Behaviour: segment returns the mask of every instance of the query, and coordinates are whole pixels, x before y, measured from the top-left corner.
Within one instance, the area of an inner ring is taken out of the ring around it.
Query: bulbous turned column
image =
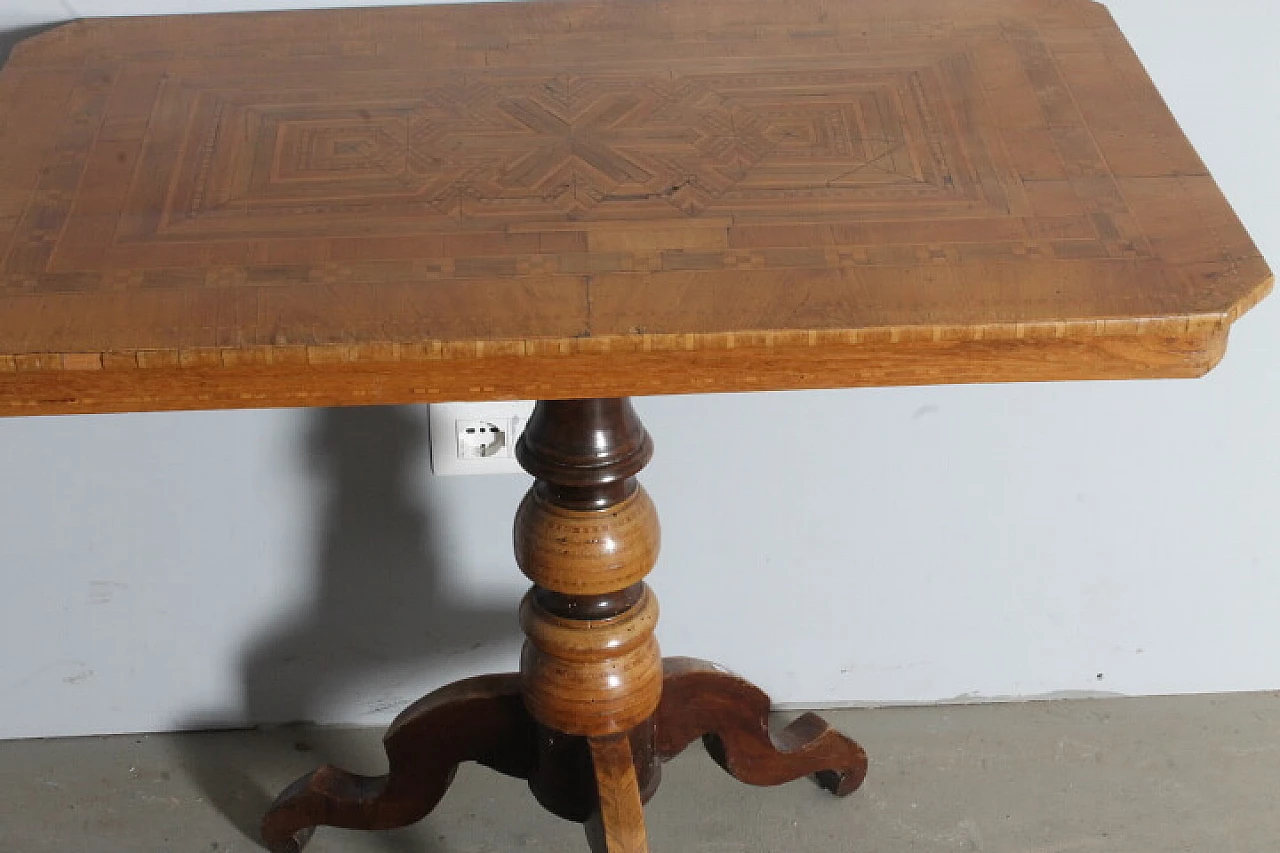
[[[517,459],[536,479],[517,512],[514,535],[517,563],[534,585],[522,603],[520,619],[527,638],[520,663],[525,703],[533,717],[545,727],[570,735],[598,737],[627,733],[649,720],[659,705],[662,685],[662,662],[654,632],[658,616],[658,600],[643,581],[656,562],[660,536],[655,507],[634,476],[651,459],[652,443],[628,399],[540,401],[517,447]]]
[[[520,568],[535,584],[522,602],[520,617],[526,636],[520,673],[472,678],[438,689],[401,712],[385,736],[389,773],[378,777],[359,776],[329,765],[306,775],[285,790],[263,818],[263,841],[272,853],[298,853],[318,824],[368,830],[407,826],[431,812],[448,788],[458,764],[471,760],[527,781],[534,796],[554,814],[583,823],[593,853],[649,853],[642,806],[659,786],[661,764],[701,737],[714,759],[739,781],[772,786],[809,774],[838,796],[853,792],[865,776],[868,761],[862,748],[810,713],[771,735],[768,697],[753,685],[711,664],[690,659],[661,660],[654,633],[658,615],[657,599],[643,581],[657,559],[660,535],[655,506],[634,478],[652,456],[652,444],[628,399],[540,401],[516,450],[521,464],[536,479],[517,512],[513,543]]]

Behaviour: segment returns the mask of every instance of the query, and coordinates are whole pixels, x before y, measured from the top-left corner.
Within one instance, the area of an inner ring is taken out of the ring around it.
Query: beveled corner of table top
[[[1271,272],[1103,6],[1083,0],[721,0],[699,2],[571,1],[87,20],[67,24],[17,45],[0,85],[0,414],[576,397],[956,382],[1196,376],[1217,364],[1231,323],[1270,290]]]

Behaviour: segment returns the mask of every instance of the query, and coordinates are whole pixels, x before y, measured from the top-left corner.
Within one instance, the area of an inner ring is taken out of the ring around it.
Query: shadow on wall
[[[518,634],[512,602],[497,602],[490,608],[451,600],[445,588],[429,490],[424,497],[416,476],[426,462],[426,424],[410,409],[398,407],[314,409],[305,442],[306,464],[323,496],[316,543],[313,594],[276,619],[265,633],[251,643],[242,660],[243,716],[257,724],[311,720],[336,702],[359,706],[370,715],[398,709],[417,695],[407,695],[446,658],[500,642],[515,645]],[[264,790],[259,780],[297,762],[297,733],[287,727],[272,731],[253,767],[233,766],[205,738],[184,738],[184,763],[207,797],[250,838],[258,839],[258,823],[277,790]],[[306,764],[368,762],[368,757],[327,754],[322,734]],[[217,719],[191,718],[183,728],[196,730],[218,727]],[[367,772],[382,772],[381,768],[356,767]]]
[[[233,717],[266,724],[313,720],[338,703],[381,716],[412,701],[415,687],[441,668],[438,662],[482,647],[509,644],[514,654],[519,636],[513,601],[494,602],[492,607],[448,598],[432,504],[432,477],[424,493],[418,476],[426,462],[426,423],[409,407],[314,409],[309,416],[303,462],[322,496],[311,595],[277,617],[262,635],[251,640],[240,664],[242,703],[239,715],[222,710],[192,713],[179,727],[191,731],[224,728]],[[265,731],[260,751],[247,763],[222,753],[216,741],[194,735],[179,740],[180,760],[210,802],[256,844],[260,820],[273,798],[291,779],[279,779],[280,768],[303,764],[302,771],[330,762],[377,774],[381,767],[359,767],[370,757],[341,754],[343,739],[309,731],[306,756],[299,756],[298,732],[289,726]],[[52,24],[0,32],[0,68],[20,41],[60,25]],[[396,837],[386,836],[388,849],[400,849]]]

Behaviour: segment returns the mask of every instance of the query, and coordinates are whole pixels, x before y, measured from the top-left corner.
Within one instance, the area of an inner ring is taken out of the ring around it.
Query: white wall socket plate
[[[535,405],[534,401],[500,401],[498,402],[429,404],[429,421],[431,466],[434,474],[447,476],[510,473],[524,473],[515,459],[515,444],[522,433]]]

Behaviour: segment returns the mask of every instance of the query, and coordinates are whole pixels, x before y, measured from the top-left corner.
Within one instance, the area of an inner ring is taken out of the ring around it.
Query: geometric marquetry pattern
[[[945,327],[947,336],[995,335],[997,326],[1226,314],[1260,295],[1266,267],[1105,10],[1082,0],[835,0],[716,0],[710,3],[601,3],[581,1],[91,22],[55,30],[18,49],[0,84],[0,368],[5,353],[494,340],[579,340],[599,336]]]
[[[970,213],[987,203],[973,159],[986,153],[967,151],[935,106],[945,82],[931,69],[841,69],[760,72],[680,77],[649,75],[643,67],[629,74],[523,75],[513,81],[475,72],[424,76],[363,88],[311,93],[307,99],[281,103],[278,91],[248,92],[233,81],[167,86],[160,100],[193,100],[177,163],[158,149],[143,154],[157,181],[173,175],[167,205],[153,231],[127,236],[199,238],[202,234],[252,233],[255,221],[289,214],[291,229],[314,229],[320,216],[340,228],[374,203],[413,211],[413,226],[421,230],[452,229],[461,223],[665,217],[675,215],[768,213],[780,198],[827,212],[870,210],[908,215],[925,203],[947,212]],[[985,189],[999,205],[998,186]]]
[[[97,246],[70,244],[63,250],[70,258],[93,247],[100,258],[139,258],[139,245],[353,234],[378,221],[401,233],[448,233],[467,228],[614,220],[636,221],[723,216],[768,221],[780,210],[844,224],[911,219],[921,223],[963,219],[979,237],[960,249],[944,240],[885,250],[873,241],[796,251],[657,251],[564,258],[515,253],[502,262],[466,257],[434,258],[419,269],[427,278],[478,269],[505,275],[546,272],[859,265],[887,256],[937,264],[958,257],[1141,257],[1149,251],[1104,167],[1087,148],[1060,148],[1063,169],[1095,178],[1076,195],[1075,223],[1040,241],[1033,230],[999,225],[1014,212],[999,175],[1012,170],[954,107],[967,101],[976,84],[966,55],[944,53],[901,65],[778,62],[744,71],[699,74],[697,62],[663,63],[661,72],[638,62],[633,70],[544,75],[460,71],[386,75],[375,85],[358,80],[321,89],[285,74],[266,81],[256,76],[167,76],[156,88],[152,113],[183,118],[146,139],[135,172],[86,177],[126,199],[112,233],[93,233]],[[8,284],[39,289],[58,232],[70,211],[65,205],[26,236],[36,250],[11,253],[5,269]],[[209,271],[210,281],[244,281],[253,275],[223,268]],[[52,286],[91,284],[90,276],[53,276]],[[108,114],[75,118],[78,122],[112,120],[104,98],[92,103]],[[314,273],[321,280],[343,275],[341,265]]]
[[[952,150],[927,95],[928,69],[899,73],[850,69],[772,74],[762,87],[759,73],[685,77],[647,76],[639,74],[526,76],[510,81],[474,73],[407,81],[400,86],[320,94],[304,103],[277,105],[274,93],[263,93],[261,104],[249,93],[202,92],[186,141],[187,150],[200,153],[188,161],[168,224],[195,222],[202,216],[237,207],[246,214],[307,211],[315,204],[320,186],[328,210],[367,204],[374,196],[416,206],[423,226],[481,219],[617,217],[747,211],[778,193],[810,192],[816,203],[851,209],[868,202],[962,199],[951,162],[963,165],[964,152]]]

